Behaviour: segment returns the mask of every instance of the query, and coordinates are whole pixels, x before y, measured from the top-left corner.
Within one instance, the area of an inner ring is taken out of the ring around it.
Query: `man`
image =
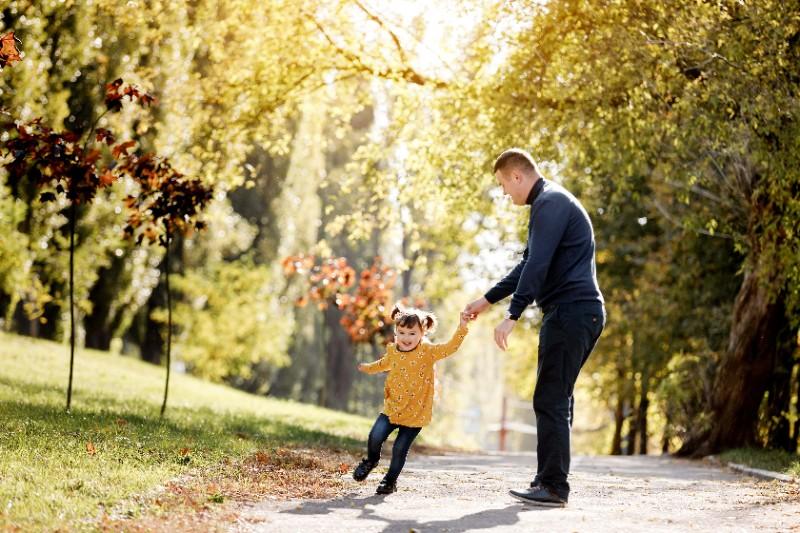
[[[543,317],[539,338],[537,377],[533,400],[537,426],[537,474],[528,489],[510,491],[511,495],[524,502],[541,506],[564,507],[569,497],[570,434],[574,407],[573,390],[578,374],[595,345],[605,324],[604,301],[597,282],[595,268],[595,244],[592,226],[588,214],[577,199],[563,187],[542,177],[532,156],[524,150],[508,149],[495,160],[494,173],[499,184],[516,205],[531,205],[526,249],[520,262],[509,274],[481,297],[466,306],[463,312],[474,317],[513,293],[506,317],[495,329],[495,340],[500,349],[506,350],[509,336],[524,309],[534,302],[542,309]]]

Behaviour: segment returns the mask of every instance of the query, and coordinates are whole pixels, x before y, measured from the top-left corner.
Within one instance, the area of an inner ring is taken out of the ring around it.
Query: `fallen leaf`
[[[89,440],[86,444],[86,449],[88,454],[92,456],[96,454],[96,448],[94,444],[90,441]]]

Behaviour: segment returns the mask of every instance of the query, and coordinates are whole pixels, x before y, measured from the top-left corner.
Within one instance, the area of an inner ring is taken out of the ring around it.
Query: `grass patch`
[[[164,369],[127,357],[89,350],[79,350],[76,357],[72,412],[65,413],[65,389],[68,372],[68,349],[61,344],[0,333],[0,527],[34,530],[65,528],[76,530],[97,530],[100,518],[112,512],[135,516],[143,511],[141,505],[122,506],[180,476],[195,477],[207,489],[209,476],[216,476],[215,487],[224,487],[226,464],[236,472],[247,472],[252,483],[261,479],[257,474],[275,470],[275,462],[268,458],[278,450],[295,448],[317,450],[321,453],[360,450],[372,420],[293,402],[261,397],[173,373],[168,410],[164,419],[158,417],[164,379]],[[204,496],[204,504],[219,504],[233,488],[229,488]],[[253,463],[264,467],[254,475]],[[334,459],[325,468],[336,469]]]
[[[754,468],[762,469],[780,473],[800,478],[800,455],[791,453],[783,450],[776,450],[745,448],[740,448],[726,451],[720,454],[720,460],[726,463],[731,462],[745,465]]]

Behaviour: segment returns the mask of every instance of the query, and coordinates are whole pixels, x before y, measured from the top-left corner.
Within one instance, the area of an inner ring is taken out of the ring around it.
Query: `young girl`
[[[426,334],[435,328],[437,320],[433,314],[420,310],[395,306],[391,314],[395,327],[395,342],[388,345],[386,354],[379,360],[369,364],[359,364],[358,370],[370,374],[389,372],[385,382],[383,413],[379,415],[368,437],[368,456],[362,460],[352,473],[355,481],[363,481],[377,464],[380,458],[382,445],[395,429],[399,430],[393,447],[390,468],[376,490],[376,494],[389,494],[396,491],[396,481],[404,465],[409,448],[423,426],[427,425],[431,419],[434,390],[434,363],[452,354],[458,349],[467,333],[468,317],[462,313],[459,327],[450,341],[445,344],[432,344],[423,340]]]

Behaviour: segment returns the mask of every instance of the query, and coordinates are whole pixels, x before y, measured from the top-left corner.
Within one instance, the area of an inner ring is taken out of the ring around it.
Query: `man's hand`
[[[472,321],[482,312],[489,308],[491,305],[485,297],[482,297],[466,305],[462,313],[469,316]]]
[[[494,336],[496,344],[501,350],[506,351],[508,344],[508,338],[516,324],[516,320],[506,319],[495,328]]]

